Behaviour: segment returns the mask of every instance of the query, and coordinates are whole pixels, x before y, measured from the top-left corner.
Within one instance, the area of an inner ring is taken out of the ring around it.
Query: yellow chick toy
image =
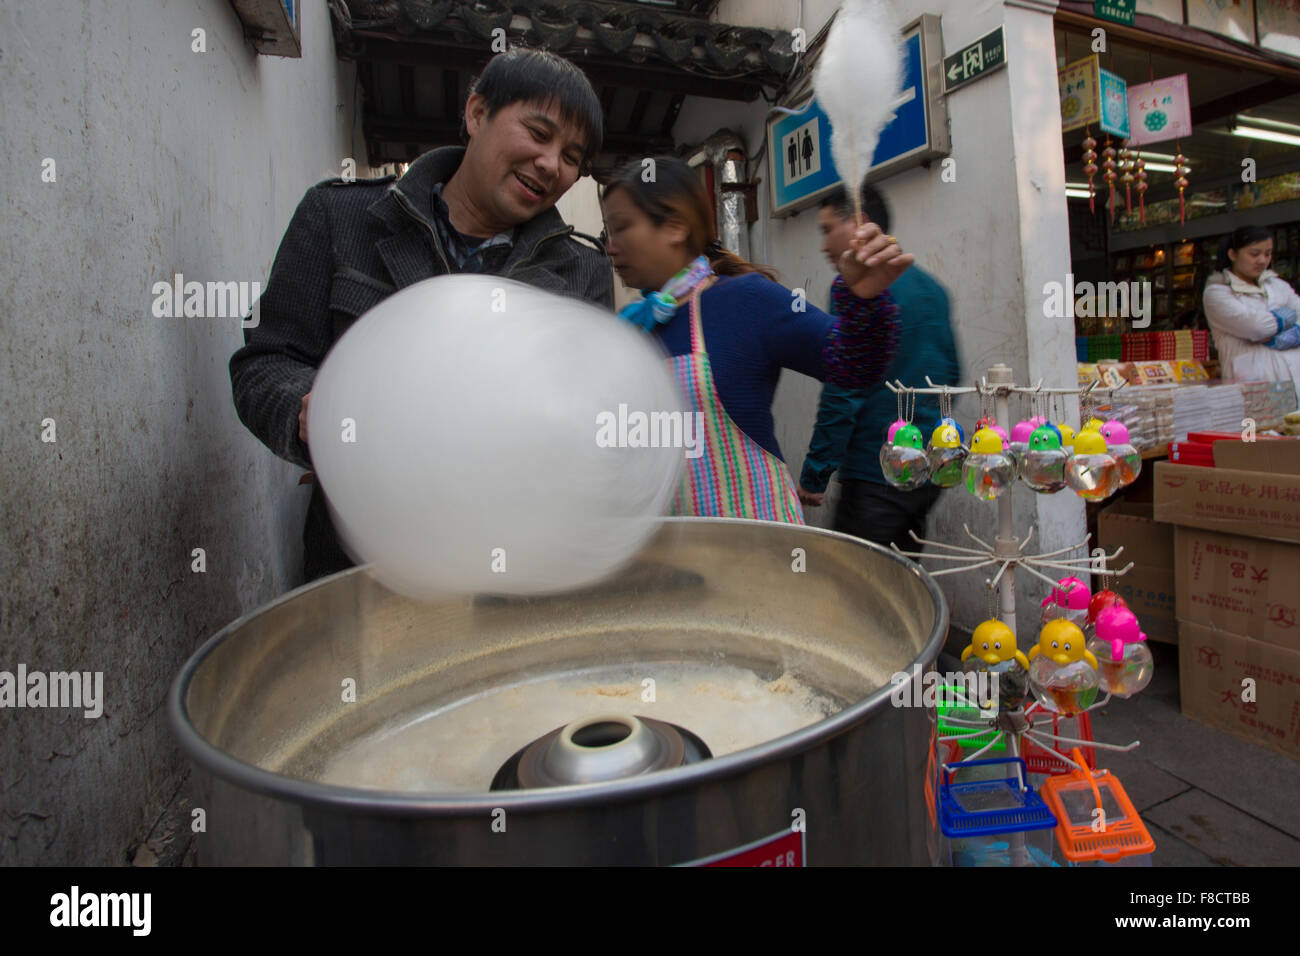
[[[1061,441],[1060,443],[1062,448],[1069,448],[1074,444],[1075,433],[1074,429],[1063,422],[1057,425],[1061,435]]]
[[[956,428],[951,425],[940,424],[932,431],[931,442],[931,448],[957,448],[961,446],[960,436]]]
[[[964,649],[960,660],[965,661],[973,654],[989,665],[994,665],[1014,658],[1023,668],[1028,669],[1029,661],[1023,652],[1018,650],[1015,634],[1007,625],[995,618],[982,622],[973,632],[971,644]]]
[[[1094,670],[1099,666],[1093,653],[1086,648],[1084,635],[1081,629],[1074,623],[1064,619],[1056,619],[1045,624],[1040,632],[1038,643],[1029,652],[1028,658],[1032,661],[1040,652],[1055,663],[1063,666],[1077,660],[1084,659]]]
[[[977,430],[972,439],[971,448],[971,454],[1001,454],[1004,450],[1001,437],[995,432],[986,428]]]
[[[1080,431],[1095,431],[1099,433],[1104,424],[1103,421],[1095,417],[1088,419],[1086,425],[1085,423]]]

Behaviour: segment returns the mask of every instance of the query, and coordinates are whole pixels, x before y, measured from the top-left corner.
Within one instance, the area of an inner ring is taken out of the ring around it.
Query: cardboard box
[[[1300,440],[1264,436],[1255,442],[1237,441],[1215,443],[1216,464],[1226,468],[1286,475],[1295,478],[1300,478]]]
[[[1120,568],[1131,561],[1135,565],[1128,573],[1115,579],[1112,586],[1139,618],[1143,630],[1150,640],[1178,643],[1175,595],[1176,589],[1174,526],[1153,520],[1152,505],[1119,500],[1098,514],[1098,544],[1109,553],[1121,546],[1125,549],[1116,562]]]
[[[1300,470],[1290,474],[1251,470],[1239,470],[1226,467],[1228,460],[1259,464],[1265,443],[1218,442],[1214,450],[1216,467],[1212,469],[1157,461],[1154,468],[1154,519],[1158,521],[1253,537],[1300,543]],[[1240,449],[1257,449],[1244,456]]]
[[[1180,687],[1182,714],[1300,760],[1300,652],[1284,649],[1271,644],[1228,632],[1184,622],[1180,624]],[[1247,678],[1253,681],[1253,694],[1248,692]]]
[[[1176,531],[1176,611],[1178,620],[1204,625],[1260,640],[1300,653],[1300,545],[1181,527]]]

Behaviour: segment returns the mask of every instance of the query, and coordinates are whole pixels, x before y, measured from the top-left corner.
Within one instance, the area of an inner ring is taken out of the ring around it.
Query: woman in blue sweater
[[[703,454],[689,460],[672,509],[675,514],[736,517],[803,523],[797,491],[775,438],[771,406],[782,367],[789,368],[827,382],[859,389],[880,381],[893,358],[898,339],[897,311],[886,289],[911,264],[913,257],[902,253],[895,240],[870,223],[860,227],[831,291],[838,315],[833,318],[774,281],[774,273],[722,249],[716,236],[711,202],[695,171],[674,157],[656,157],[651,182],[643,179],[643,163],[630,164],[606,186],[602,199],[608,251],[616,271],[626,284],[643,290],[644,300],[627,307],[619,314],[657,337],[672,358],[675,374],[692,411],[704,414]]]

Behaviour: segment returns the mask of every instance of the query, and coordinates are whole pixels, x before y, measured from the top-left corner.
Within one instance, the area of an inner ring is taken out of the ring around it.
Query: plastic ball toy
[[[1044,625],[1051,621],[1061,619],[1068,620],[1082,629],[1088,621],[1088,611],[1090,606],[1091,596],[1088,586],[1080,579],[1072,576],[1059,579],[1056,586],[1052,591],[1041,603],[1041,620]]]
[[[897,432],[909,423],[902,419],[898,419],[889,425],[886,437],[886,443],[891,445],[894,440]]]
[[[992,618],[980,624],[972,634],[972,641],[961,653],[962,669],[967,672],[981,672],[996,675],[999,710],[1013,710],[1022,705],[1028,693],[1028,657],[1018,649],[1014,632],[1003,622]]]
[[[1054,426],[1057,430],[1060,437],[1061,446],[1066,449],[1070,449],[1074,443],[1076,434],[1074,429],[1063,422]]]
[[[1003,441],[991,428],[982,428],[973,435],[970,453],[962,464],[962,478],[966,488],[973,496],[985,501],[990,501],[1008,492],[1015,478],[1015,465],[1011,458],[1003,452]]]
[[[953,417],[945,417],[940,419],[937,425],[950,425],[957,430],[959,444],[964,444],[966,442],[964,429]]]
[[[1114,457],[1108,453],[1104,439],[1099,432],[1084,431],[1075,436],[1074,453],[1068,457],[1065,472],[1066,482],[1078,496],[1087,500],[1098,501],[1108,497],[1120,488],[1120,466]]]
[[[928,451],[931,482],[937,486],[947,488],[956,486],[962,479],[962,466],[967,454],[961,443],[962,439],[959,428],[949,418],[940,422],[933,431]]]
[[[1119,464],[1121,484],[1125,486],[1133,482],[1140,474],[1142,467],[1142,455],[1132,444],[1129,430],[1123,422],[1113,418],[1101,427],[1100,432],[1105,440],[1109,452]]]
[[[1145,688],[1151,680],[1154,668],[1152,654],[1146,642],[1146,635],[1141,632],[1138,620],[1131,610],[1116,605],[1103,610],[1097,615],[1095,636],[1088,641],[1088,647],[1097,660],[1102,689],[1118,697],[1128,698]]]
[[[1006,450],[1018,464],[1020,458],[1028,448],[1031,435],[1037,426],[1031,420],[1022,420],[1013,426],[1010,435],[1010,442],[1005,446]]]
[[[914,425],[906,424],[895,433],[893,442],[882,446],[879,457],[883,475],[890,485],[901,490],[913,490],[924,485],[930,478],[930,466],[920,430]]]
[[[1104,424],[1103,421],[1095,417],[1088,420],[1082,427],[1081,431],[1088,431],[1088,430],[1100,432]]]
[[[1128,607],[1127,603],[1114,591],[1108,589],[1094,593],[1089,602],[1087,620],[1089,624],[1094,624],[1098,614],[1106,608],[1116,606],[1124,608]]]
[[[1030,652],[1029,684],[1037,700],[1049,711],[1071,717],[1086,710],[1096,701],[1100,686],[1096,657],[1087,649],[1082,631],[1070,621],[1054,620],[1045,625],[1040,633],[1039,642]]]
[[[1056,493],[1065,487],[1065,468],[1068,457],[1062,448],[1059,434],[1053,426],[1041,425],[1032,432],[1027,450],[1020,456],[1017,469],[1020,480],[1039,493]]]

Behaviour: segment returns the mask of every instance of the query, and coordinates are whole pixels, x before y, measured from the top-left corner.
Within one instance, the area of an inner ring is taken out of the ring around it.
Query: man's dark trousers
[[[921,550],[907,532],[914,531],[918,537],[924,537],[926,517],[943,490],[931,484],[911,491],[898,490],[883,484],[864,480],[841,480],[841,493],[835,512],[833,523],[834,530],[888,547],[891,542],[904,550]]]

